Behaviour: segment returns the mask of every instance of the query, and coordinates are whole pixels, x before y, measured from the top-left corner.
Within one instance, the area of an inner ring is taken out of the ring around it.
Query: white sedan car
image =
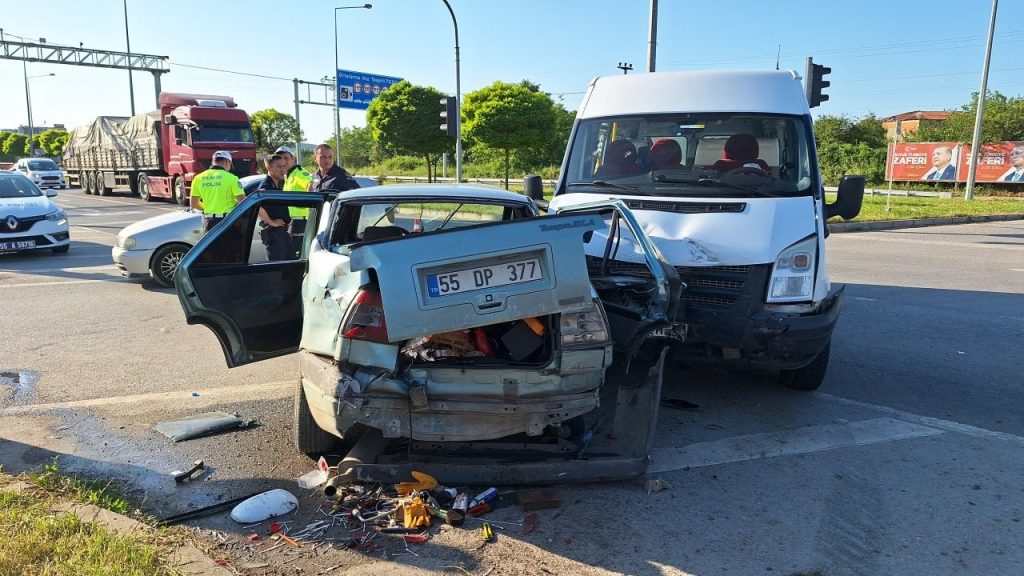
[[[121,230],[112,251],[113,260],[123,277],[152,277],[160,286],[172,287],[174,273],[183,257],[203,235],[202,214],[189,208],[136,222]],[[241,183],[247,194],[255,191],[264,178],[262,174],[242,178]],[[376,186],[378,182],[369,178],[357,177],[360,187]],[[253,249],[258,252],[264,250],[255,233]]]
[[[66,213],[49,198],[58,195],[53,189],[44,193],[26,177],[19,173],[0,172],[0,253],[47,249],[57,253],[67,252],[70,248],[69,225]]]

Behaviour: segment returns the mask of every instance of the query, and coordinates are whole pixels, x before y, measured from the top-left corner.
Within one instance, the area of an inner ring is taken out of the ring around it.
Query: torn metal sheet
[[[244,420],[236,415],[216,411],[197,415],[186,419],[156,423],[153,429],[163,434],[175,442],[179,442],[231,430],[250,427],[258,423],[254,420]]]

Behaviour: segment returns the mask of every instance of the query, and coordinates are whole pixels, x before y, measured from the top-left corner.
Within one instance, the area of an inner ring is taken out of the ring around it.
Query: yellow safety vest
[[[201,199],[204,214],[225,214],[231,211],[237,204],[235,197],[244,194],[239,178],[230,172],[220,167],[215,167],[204,171],[194,177],[191,184],[191,196]]]
[[[312,175],[306,171],[301,166],[297,166],[289,172],[285,179],[283,187],[283,191],[291,191],[306,192],[313,179]],[[289,214],[291,218],[308,218],[308,208],[297,207],[289,206]]]

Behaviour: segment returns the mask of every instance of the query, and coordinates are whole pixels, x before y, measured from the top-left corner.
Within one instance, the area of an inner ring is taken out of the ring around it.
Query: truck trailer
[[[129,191],[147,201],[157,198],[168,198],[187,206],[192,178],[210,166],[213,153],[218,150],[230,150],[233,158],[232,172],[241,177],[257,173],[254,142],[248,115],[228,96],[169,93],[161,93],[158,100],[160,109],[130,117],[101,116],[91,123],[73,130],[62,156],[63,167],[67,172],[70,185],[82,187],[87,194],[106,195],[116,189]]]

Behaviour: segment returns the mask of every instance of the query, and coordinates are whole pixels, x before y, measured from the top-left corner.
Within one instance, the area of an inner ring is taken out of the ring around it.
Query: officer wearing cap
[[[190,205],[193,209],[202,210],[204,218],[204,232],[208,232],[228,214],[244,197],[244,191],[237,176],[231,173],[232,161],[230,153],[226,151],[218,151],[213,154],[211,167],[195,176],[192,181],[190,195]]]
[[[283,191],[290,191],[305,192],[309,190],[313,177],[297,163],[293,150],[287,146],[279,146],[274,154],[283,158],[285,162],[285,168],[286,174],[283,186]],[[308,215],[308,208],[289,206],[288,211],[291,218],[288,231],[291,235],[296,246],[301,246]]]

